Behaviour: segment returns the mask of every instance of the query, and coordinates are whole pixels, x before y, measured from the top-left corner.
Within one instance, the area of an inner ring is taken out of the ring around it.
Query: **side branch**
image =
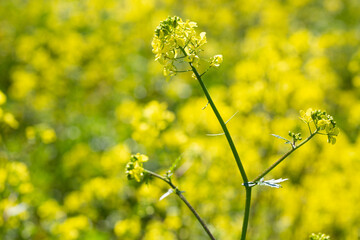
[[[204,221],[192,206],[187,200],[180,190],[167,178],[148,170],[144,169],[144,173],[145,172],[167,183],[175,192],[179,197],[187,206],[197,219],[200,223],[210,238],[210,239],[215,240],[214,236],[212,234]]]
[[[318,130],[315,130],[312,134],[297,146],[293,147],[291,150],[286,153],[273,164],[257,177],[251,182],[255,183],[265,176],[266,175],[272,170],[279,164],[284,160],[296,150],[306,143],[318,133]]]

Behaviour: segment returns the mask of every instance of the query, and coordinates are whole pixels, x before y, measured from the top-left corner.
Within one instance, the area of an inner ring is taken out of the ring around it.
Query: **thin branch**
[[[201,109],[203,110],[208,106],[209,102],[207,102],[207,104]]]
[[[291,154],[296,150],[306,143],[307,142],[317,134],[318,134],[318,130],[315,130],[312,134],[297,146],[293,147],[291,150],[286,153],[273,164],[257,177],[251,182],[254,183],[258,181],[266,175]]]
[[[204,221],[192,206],[187,200],[180,190],[171,182],[171,180],[158,174],[148,170],[144,169],[144,173],[145,172],[167,183],[171,188],[175,190],[175,192],[178,196],[187,206],[197,219],[200,223],[204,229],[207,233],[210,238],[210,239],[215,240],[214,236],[212,234]]]
[[[211,67],[208,67],[201,75],[200,73],[200,77],[201,77],[208,72]]]
[[[238,112],[238,111],[230,117],[225,123],[226,125]]]
[[[311,131],[310,123],[308,121],[307,124],[309,130],[310,136],[312,133],[312,129]]]
[[[320,135],[324,135],[328,136],[329,135],[333,135],[331,134],[327,134],[319,132],[317,133]]]
[[[185,49],[191,41],[191,37],[188,42],[185,44],[183,48],[180,47],[181,50]],[[188,54],[185,54],[185,58],[187,55]]]
[[[176,60],[185,58],[187,56],[182,56],[174,58]]]

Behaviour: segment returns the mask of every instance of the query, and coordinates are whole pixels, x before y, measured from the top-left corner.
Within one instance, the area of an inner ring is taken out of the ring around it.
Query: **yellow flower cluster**
[[[10,161],[4,158],[0,158],[0,193],[2,197],[0,200],[0,211],[2,216],[0,219],[0,228],[5,229],[17,229],[25,222],[29,219],[29,194],[33,193],[34,187],[30,180],[30,176],[29,171],[27,167],[24,163],[16,161]]]
[[[310,108],[306,110],[306,113],[304,110],[300,110],[300,119],[306,123],[309,123],[313,121],[312,118],[312,114],[313,110],[314,109]]]
[[[28,140],[32,140],[36,139],[37,135],[38,135],[43,143],[48,144],[55,142],[57,138],[56,133],[53,129],[45,124],[41,124],[34,126],[30,126],[25,129],[25,134]]]
[[[185,60],[186,62],[190,62],[197,66],[199,59],[198,54],[200,51],[200,47],[206,43],[206,33],[202,32],[197,38],[195,28],[197,24],[188,20],[184,23],[181,18],[176,16],[174,17],[169,17],[165,20],[160,22],[160,25],[156,28],[154,37],[152,42],[153,52],[156,56],[155,55],[155,60],[164,65],[163,75],[168,76],[172,76],[176,74],[177,69],[174,64],[180,54],[186,53]]]
[[[0,106],[0,123],[2,122],[6,124],[8,126],[14,129],[18,128],[19,124],[17,120],[15,118],[13,114],[9,112],[5,112]],[[7,99],[6,95],[0,90],[0,105],[5,104]]]
[[[89,221],[87,217],[83,215],[79,215],[79,216],[70,217],[60,224],[56,226],[52,230],[53,233],[60,236],[61,239],[72,240],[78,239],[81,235],[81,231],[86,230],[89,226]]]
[[[223,61],[223,56],[221,55],[215,55],[215,56],[211,58],[211,61],[210,66],[219,67],[220,65]]]
[[[318,234],[312,233],[310,236],[309,240],[330,240],[330,236],[326,235],[322,233],[316,233]]]
[[[152,101],[144,105],[137,104],[133,102],[125,101],[119,105],[117,109],[118,115],[117,114],[118,119],[122,122],[129,122],[132,129],[132,138],[141,144],[148,146],[154,146],[161,134],[168,129],[169,125],[175,120],[175,116],[173,112],[169,111],[167,103],[156,101]]]
[[[222,137],[208,137],[206,133],[220,133],[221,129],[209,106],[202,111],[206,102],[197,85],[187,78],[181,78],[169,83],[159,80],[158,75],[164,67],[148,55],[155,28],[172,8],[183,14],[183,20],[192,19],[198,23],[196,38],[203,31],[212,38],[202,47],[207,53],[199,52],[199,72],[206,69],[212,62],[209,58],[221,52],[229,63],[221,74],[215,72],[206,76],[207,86],[225,120],[239,111],[228,125],[239,149],[240,158],[245,161],[250,176],[255,176],[277,159],[287,146],[263,133],[285,133],[299,128],[291,113],[295,109],[305,109],[309,106],[322,106],[336,115],[337,125],[341,125],[343,133],[337,137],[336,145],[329,147],[310,143],[294,155],[282,168],[291,180],[283,191],[263,191],[257,201],[257,211],[252,214],[248,239],[308,239],[309,233],[322,229],[328,234],[344,240],[357,239],[360,202],[359,182],[360,122],[360,48],[358,1],[329,0],[259,1],[209,1],[133,1],[129,0],[49,1],[34,0],[30,1],[0,1],[0,90],[0,107],[2,111],[0,123],[0,185],[2,197],[0,205],[1,239],[66,239],[66,235],[80,239],[136,239],[141,237],[145,240],[174,239],[203,239],[205,235],[197,226],[197,222],[174,197],[158,202],[159,197],[168,190],[162,181],[153,181],[151,185],[128,184],[125,174],[125,167],[134,149],[145,149],[148,156],[157,156],[151,169],[162,174],[162,167],[171,165],[169,160],[184,156],[177,175],[191,203],[201,203],[200,215],[216,228],[216,234],[218,239],[239,239],[242,218],[237,214],[245,205],[239,204],[238,191],[238,175],[231,153]],[[90,220],[85,229],[73,228],[56,228],[67,219],[83,215]],[[173,60],[178,70],[187,70],[189,64],[178,47],[178,60]],[[15,183],[24,175],[20,162],[26,163],[29,179]],[[321,21],[308,15],[314,11],[323,12]],[[278,220],[264,223],[264,219],[275,214]],[[20,124],[15,131],[9,124],[14,119]],[[177,223],[168,218],[184,223],[177,229]],[[48,142],[55,140],[57,144],[44,144]]]
[[[130,162],[127,164],[126,169],[126,173],[129,180],[131,179],[135,179],[138,182],[140,182],[144,174],[143,163],[147,161],[148,161],[148,157],[145,155],[138,153],[136,154],[131,156]]]
[[[157,61],[164,66],[163,72],[164,76],[174,76],[177,72],[177,68],[175,64],[177,60],[182,60],[186,62],[191,63],[194,67],[198,67],[200,58],[199,54],[202,50],[202,46],[207,43],[206,37],[206,33],[202,32],[198,35],[196,34],[195,27],[197,27],[197,23],[188,20],[185,22],[180,18],[176,16],[172,17],[169,17],[165,20],[160,22],[160,24],[156,29],[152,43],[153,51],[155,55],[155,61]],[[211,61],[210,67],[218,67],[222,61],[222,55],[217,55],[210,59]]]
[[[308,124],[311,122],[313,122],[317,130],[321,130],[325,131],[325,132],[328,137],[328,143],[335,144],[336,142],[336,137],[339,133],[339,129],[336,125],[336,121],[334,121],[333,117],[329,115],[324,111],[318,110],[313,110],[312,108],[308,108],[306,112],[302,110],[300,112],[300,119],[306,123]]]

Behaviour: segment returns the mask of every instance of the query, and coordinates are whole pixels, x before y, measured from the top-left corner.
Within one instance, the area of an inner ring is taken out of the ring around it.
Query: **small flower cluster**
[[[164,66],[163,74],[168,77],[173,76],[177,73],[177,69],[175,65],[175,61],[181,60],[190,63],[195,67],[198,67],[200,59],[198,55],[202,50],[201,47],[207,42],[206,37],[206,33],[202,32],[198,35],[196,34],[195,27],[197,27],[197,23],[189,21],[183,22],[181,18],[176,16],[172,17],[169,17],[165,20],[160,22],[160,25],[156,28],[152,44],[153,50],[152,50],[155,55],[155,61],[157,61]],[[211,67],[218,67],[222,61],[222,55],[217,55],[210,59],[211,63],[210,64]]]
[[[221,55],[216,55],[209,60],[211,60],[210,65],[211,66],[215,67],[219,67],[220,65],[223,61],[223,56]]]
[[[138,153],[134,155],[131,155],[130,161],[126,166],[126,173],[129,180],[134,179],[139,183],[144,175],[143,163],[147,161],[148,161],[148,156]]]
[[[331,115],[327,114],[326,111],[318,110],[314,110],[310,108],[306,111],[306,112],[302,110],[300,112],[300,119],[304,121],[304,122],[308,124],[311,122],[313,122],[317,130],[321,130],[325,132],[328,137],[328,143],[335,144],[336,142],[336,137],[339,133],[339,129],[336,125],[336,122]]]
[[[5,112],[1,106],[1,105],[6,103],[7,98],[5,94],[0,90],[0,124],[3,122],[7,126],[11,127],[9,128],[17,129],[19,125],[19,123],[15,118],[13,114],[9,112]]]
[[[302,140],[301,133],[296,133],[289,131],[288,135],[291,137],[292,137],[294,143],[298,141]]]
[[[320,233],[316,234],[312,233],[309,239],[312,240],[330,240],[330,236],[326,235],[322,233]]]

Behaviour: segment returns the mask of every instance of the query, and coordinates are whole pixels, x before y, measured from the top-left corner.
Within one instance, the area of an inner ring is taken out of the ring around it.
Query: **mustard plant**
[[[285,144],[289,144],[290,148],[286,153],[250,182],[230,133],[225,122],[219,112],[209,92],[202,79],[203,75],[211,68],[218,68],[223,61],[223,56],[218,54],[210,58],[206,61],[208,65],[205,71],[201,73],[199,72],[200,58],[200,54],[203,50],[203,46],[207,43],[206,35],[205,31],[197,34],[195,29],[198,25],[190,20],[184,21],[179,17],[175,16],[160,22],[160,25],[156,28],[152,44],[155,61],[159,62],[163,67],[163,75],[169,79],[179,73],[192,72],[192,76],[199,84],[223,131],[222,133],[215,135],[225,135],[229,146],[241,176],[246,195],[245,202],[245,208],[242,227],[241,240],[245,240],[247,232],[251,202],[251,198],[252,188],[258,185],[281,188],[281,183],[287,180],[282,178],[276,179],[265,180],[266,175],[276,167],[291,154],[310,140],[316,135],[326,135],[328,143],[335,144],[339,130],[332,116],[321,110],[314,110],[310,108],[305,111],[300,110],[300,118],[306,125],[309,131],[309,136],[304,140],[300,133],[289,132],[290,139],[274,134],[270,134],[282,140]],[[211,239],[215,239],[205,222],[194,208],[186,199],[179,188],[172,183],[172,176],[178,163],[178,159],[166,174],[162,176],[144,168],[143,163],[148,161],[148,157],[139,153],[132,156],[126,168],[126,172],[129,179],[134,179],[139,182],[143,180],[146,175],[155,177],[167,183],[171,188],[160,199],[160,201],[174,192],[188,207],[197,219]],[[312,239],[329,239],[319,236],[311,235]],[[178,69],[186,65],[187,69]]]

